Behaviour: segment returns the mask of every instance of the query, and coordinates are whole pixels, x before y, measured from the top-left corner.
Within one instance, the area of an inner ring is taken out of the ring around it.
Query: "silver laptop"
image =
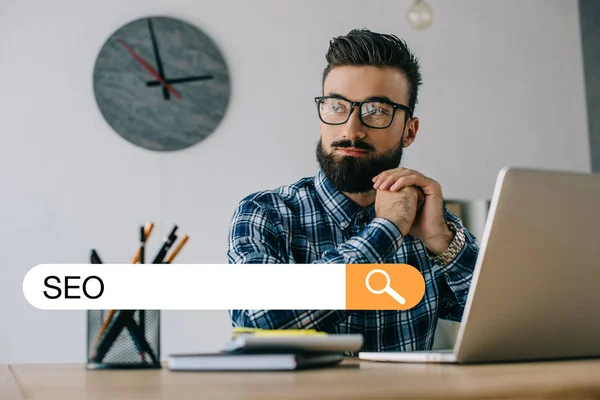
[[[453,350],[405,352],[359,352],[359,358],[364,360],[396,362],[437,362],[466,363],[600,357],[600,175],[512,168],[506,167],[499,172],[464,313]]]

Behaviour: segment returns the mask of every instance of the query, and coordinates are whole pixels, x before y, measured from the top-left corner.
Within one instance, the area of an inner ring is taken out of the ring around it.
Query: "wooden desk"
[[[13,375],[9,367],[5,365],[0,365],[0,400],[6,400],[21,399],[23,398],[18,384]]]
[[[171,372],[167,369],[142,371],[105,370],[87,371],[82,364],[59,364],[11,365],[12,371],[26,399],[173,399],[199,398],[214,399],[260,399],[305,398],[331,399],[452,398],[600,398],[600,359],[579,361],[459,366],[436,364],[391,364],[358,362],[350,359],[336,368],[289,372],[265,373],[227,373]],[[8,387],[19,399],[20,393],[11,389],[10,382]]]

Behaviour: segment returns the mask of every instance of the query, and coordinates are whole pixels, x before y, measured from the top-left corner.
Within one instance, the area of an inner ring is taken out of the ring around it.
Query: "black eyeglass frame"
[[[377,99],[369,99],[359,102],[354,102],[340,96],[319,96],[314,99],[316,104],[319,118],[323,123],[330,125],[343,125],[349,120],[354,110],[355,106],[360,110],[365,102],[366,103],[375,102],[388,104],[392,106],[394,111],[391,119],[388,125],[380,127],[375,127],[364,122],[360,111],[358,114],[361,123],[366,126],[373,129],[385,129],[392,125],[397,110],[402,110],[406,111],[405,123],[410,118],[412,118],[412,110],[407,106],[387,100]],[[337,123],[332,123],[324,121],[321,115],[320,108],[320,103],[325,99],[329,99],[329,98],[347,101],[350,105],[350,110],[345,121]]]

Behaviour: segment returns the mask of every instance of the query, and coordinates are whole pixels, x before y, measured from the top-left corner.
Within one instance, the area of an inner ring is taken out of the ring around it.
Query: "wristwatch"
[[[431,261],[442,266],[446,266],[451,263],[462,250],[466,242],[464,229],[458,225],[452,222],[447,222],[448,227],[455,233],[454,237],[448,248],[440,255],[436,256],[427,249],[428,255]]]

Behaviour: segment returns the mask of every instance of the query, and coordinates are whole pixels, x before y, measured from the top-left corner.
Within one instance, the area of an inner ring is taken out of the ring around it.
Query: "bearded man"
[[[420,122],[414,113],[421,77],[419,62],[404,41],[392,35],[375,33],[363,28],[333,39],[326,55],[327,64],[323,74],[322,95],[315,98],[320,124],[321,136],[315,151],[320,168],[316,176],[305,177],[292,184],[251,194],[240,201],[234,213],[230,229],[227,254],[229,263],[269,263],[408,264],[418,269],[426,282],[425,294],[420,303],[408,310],[391,311],[373,310],[229,310],[233,326],[273,329],[314,329],[331,333],[362,333],[364,338],[363,351],[410,351],[431,350],[438,318],[461,321],[479,248],[475,238],[463,225],[460,219],[445,208],[441,187],[438,182],[413,170],[400,167],[403,150],[415,142]]]

